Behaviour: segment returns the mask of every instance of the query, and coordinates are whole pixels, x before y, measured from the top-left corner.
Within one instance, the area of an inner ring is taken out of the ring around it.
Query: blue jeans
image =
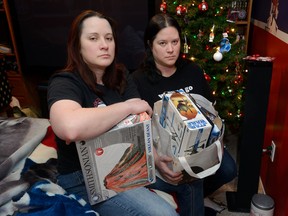
[[[203,183],[204,193],[204,197],[211,195],[214,192],[222,186],[227,183],[234,179],[237,175],[237,167],[236,163],[228,151],[224,148],[223,156],[221,164],[219,168],[214,175],[209,176],[205,178]]]
[[[168,183],[164,181],[159,178],[158,177],[156,183],[153,184],[148,186],[147,187],[160,190],[169,193],[174,193],[176,196],[180,212],[180,216],[203,216],[204,214],[204,208],[203,187],[203,180],[199,179],[192,182],[188,184],[188,183],[177,185],[173,185]]]
[[[174,208],[167,202],[162,198],[155,193],[150,191],[144,187],[139,187],[141,188],[134,189],[119,193],[119,194],[105,201],[92,206],[92,209],[97,212],[102,216],[117,216],[115,215],[124,216],[178,216],[178,215]],[[83,177],[81,170],[67,175],[58,175],[58,184],[65,189],[68,193],[75,194],[81,197],[88,202],[87,194]]]

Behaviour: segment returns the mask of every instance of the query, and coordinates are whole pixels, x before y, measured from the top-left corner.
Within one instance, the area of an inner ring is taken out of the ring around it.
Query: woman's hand
[[[172,158],[166,155],[159,156],[156,152],[156,154],[154,154],[155,158],[155,164],[156,168],[163,178],[168,182],[173,184],[177,184],[178,182],[182,180],[183,176],[184,175],[180,172],[176,172],[172,171],[169,167],[169,162],[170,164],[173,160]]]
[[[149,104],[144,100],[142,100],[138,98],[133,98],[135,99],[130,99],[124,102],[127,103],[128,103],[128,107],[132,108],[131,109],[131,114],[138,114],[143,112],[147,112],[151,118],[153,111]]]

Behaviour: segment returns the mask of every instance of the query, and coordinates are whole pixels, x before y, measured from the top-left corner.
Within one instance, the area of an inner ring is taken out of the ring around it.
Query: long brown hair
[[[153,16],[148,23],[148,24],[145,31],[144,38],[144,42],[146,50],[146,55],[143,64],[141,65],[141,69],[148,75],[148,79],[152,82],[158,82],[159,76],[156,74],[161,74],[160,70],[156,67],[155,61],[151,48],[154,40],[159,32],[160,31],[165,28],[169,27],[173,27],[178,30],[179,36],[180,38],[181,36],[181,29],[178,22],[177,21],[173,16],[169,14],[160,13]],[[177,68],[180,68],[183,62],[182,58],[179,55],[177,60],[175,64],[176,64]]]
[[[80,50],[81,46],[80,42],[80,38],[82,33],[83,23],[87,18],[94,17],[98,17],[104,19],[108,21],[111,27],[113,36],[115,41],[115,57],[117,52],[117,42],[116,27],[115,23],[111,18],[104,15],[98,12],[91,10],[85,10],[76,17],[72,23],[68,38],[67,47],[67,61],[66,66],[63,71],[71,72],[79,74],[84,81],[92,90],[98,94],[102,94],[97,88],[97,79],[94,73],[90,69],[84,61],[81,55]],[[106,69],[102,79],[103,82],[106,87],[112,89],[117,90],[121,93],[123,89],[126,82],[124,78],[124,68],[117,67],[115,58],[112,63]]]

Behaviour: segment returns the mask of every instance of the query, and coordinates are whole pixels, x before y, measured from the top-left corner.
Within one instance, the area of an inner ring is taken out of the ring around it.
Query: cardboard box
[[[196,104],[192,101],[188,95],[182,92],[173,92],[175,93],[164,94],[162,101],[162,107],[160,117],[160,122],[164,128],[168,129],[172,134],[172,153],[177,157],[186,156],[197,153],[201,151],[205,148],[207,144],[213,127],[213,123],[209,121],[206,117],[200,110]]]
[[[145,113],[138,115],[133,115],[129,116],[109,131],[100,136],[90,140],[78,142],[76,142],[77,149],[84,177],[89,200],[90,204],[93,205],[108,199],[124,191],[154,183],[156,179],[155,174],[155,168],[153,155],[151,125],[151,118]]]

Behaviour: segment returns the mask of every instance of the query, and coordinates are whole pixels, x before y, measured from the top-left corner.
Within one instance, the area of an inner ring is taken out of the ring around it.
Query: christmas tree
[[[246,2],[241,0],[241,6],[238,4],[240,1],[222,0],[200,0],[196,1],[190,0],[167,0],[161,2],[160,11],[173,15],[178,21],[182,29],[183,47],[183,57],[194,61],[202,68],[209,83],[216,99],[216,108],[222,118],[228,126],[238,129],[243,116],[243,98],[245,78],[245,72],[243,59],[246,55],[245,50],[245,39],[241,32],[239,32],[236,23],[237,19],[245,19],[245,12],[240,14],[238,9],[238,13],[232,13],[236,6],[245,10]]]

